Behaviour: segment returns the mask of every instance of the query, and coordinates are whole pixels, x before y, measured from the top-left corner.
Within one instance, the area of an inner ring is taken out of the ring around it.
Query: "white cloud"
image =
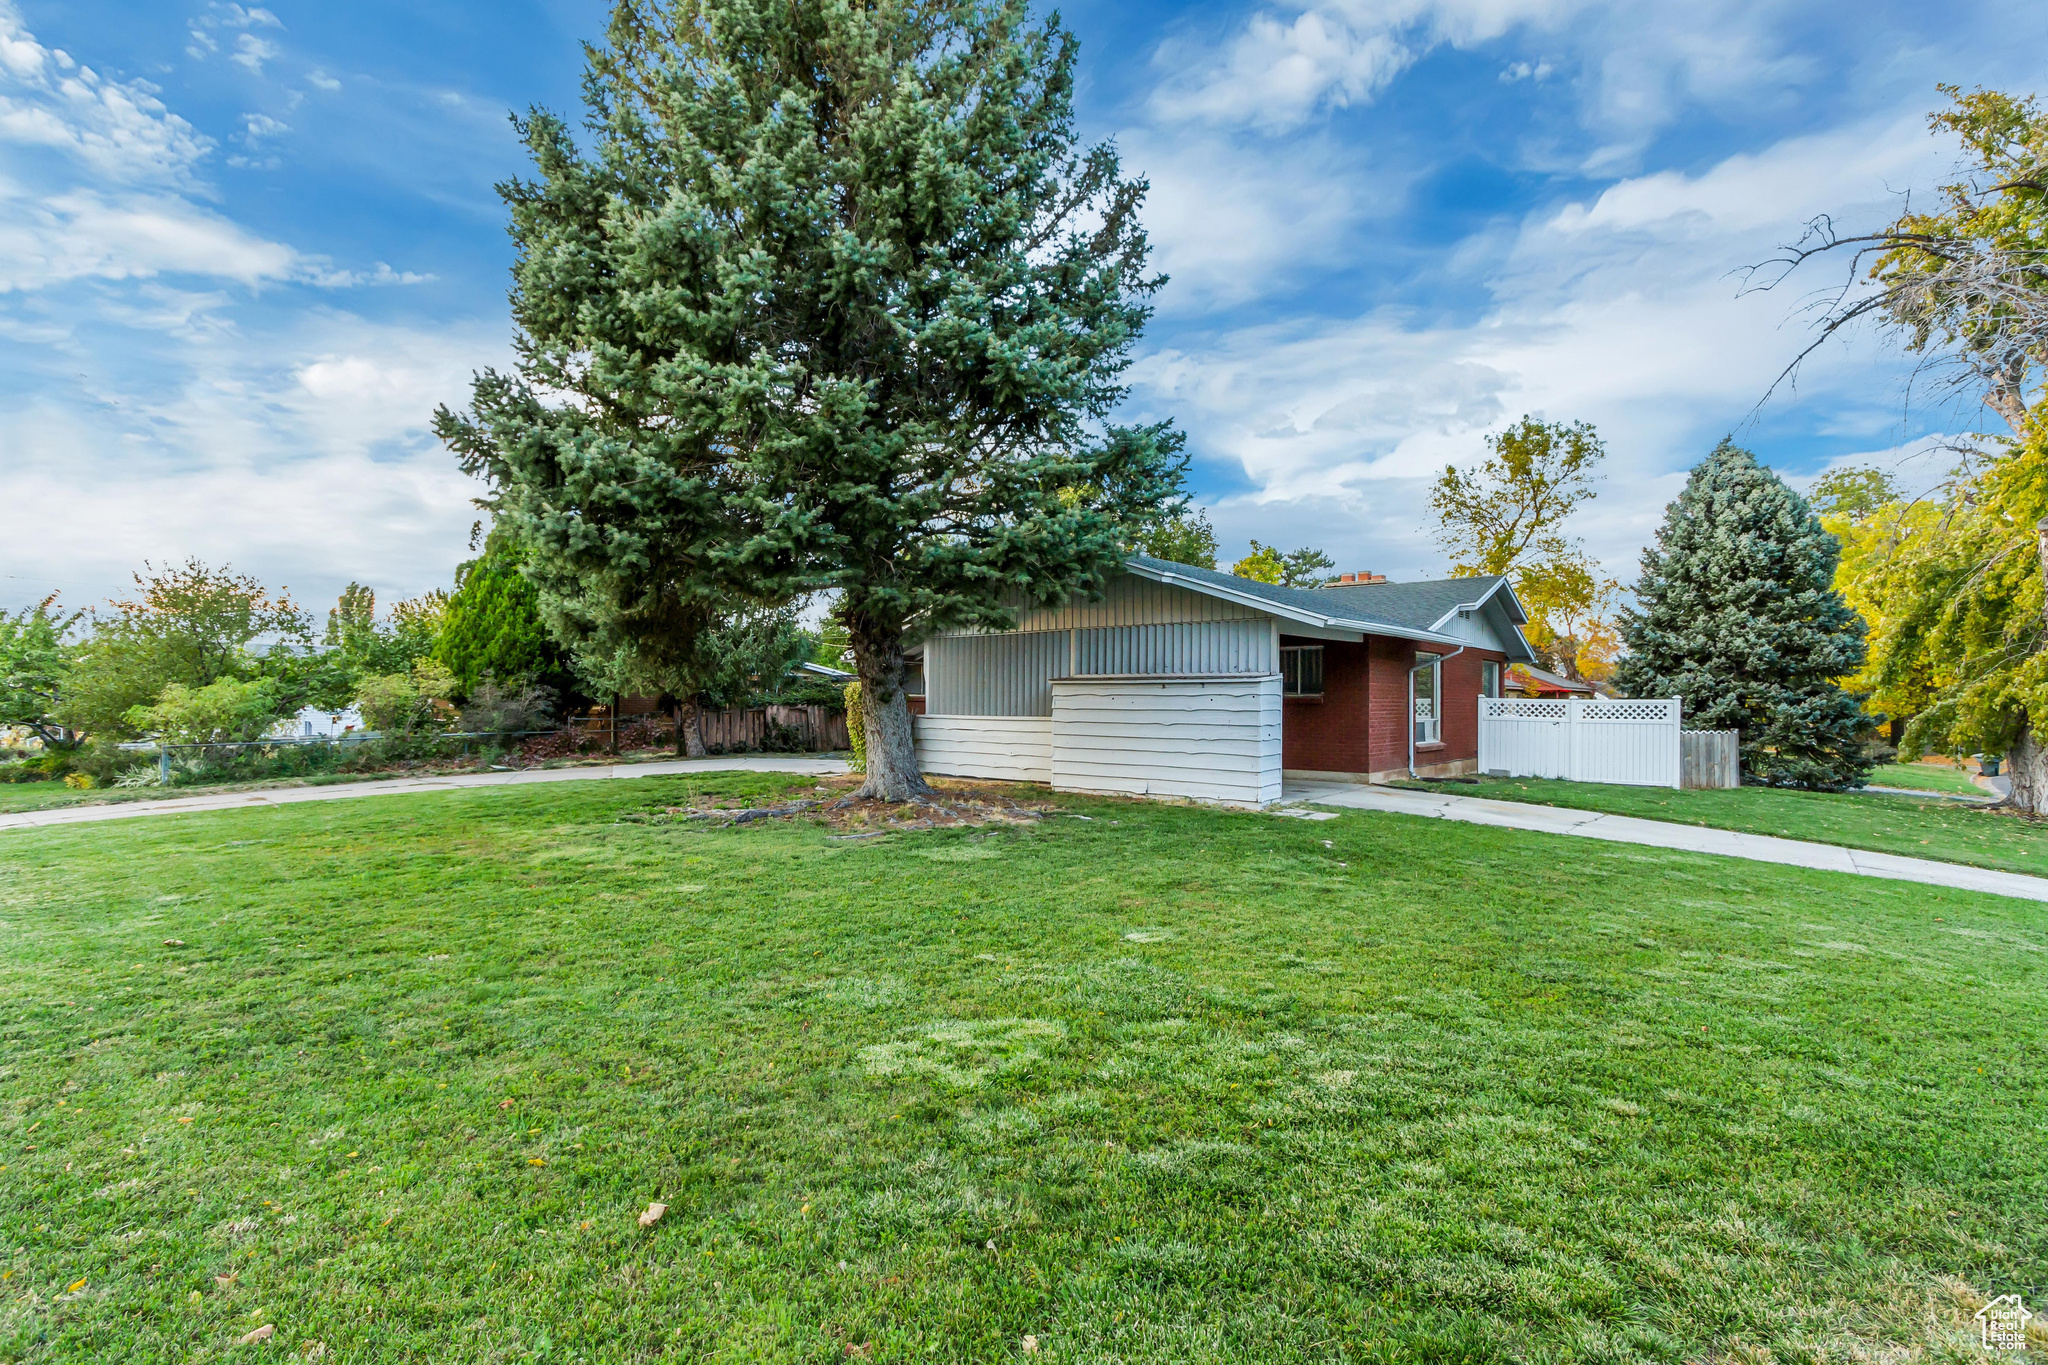
[[[1327,266],[1332,255],[1343,250],[1367,208],[1358,191],[1367,181],[1355,155],[1335,146],[1303,138],[1281,147],[1247,146],[1222,135],[1158,136],[1140,132],[1120,139],[1126,165],[1143,171],[1151,186],[1143,217],[1154,248],[1154,266],[1173,278],[1158,303],[1168,313],[1240,304],[1306,272]],[[1370,201],[1381,211],[1398,202],[1398,194],[1385,194]],[[1382,172],[1375,188],[1385,192],[1389,175]]]
[[[82,605],[100,594],[93,585],[117,584],[145,558],[176,560],[192,554],[290,585],[308,605],[325,606],[349,578],[370,582],[384,596],[410,595],[447,582],[465,547],[479,489],[429,433],[436,403],[464,404],[473,369],[509,360],[500,326],[468,323],[440,330],[379,326],[342,313],[308,316],[293,335],[209,346],[190,353],[188,378],[166,394],[93,407],[44,401],[9,416],[4,441],[11,493],[33,505],[66,506],[82,487],[93,489],[93,534],[82,539],[65,519],[41,518],[18,524],[5,553],[6,598],[63,586]]]
[[[43,47],[27,30],[11,0],[0,0],[0,157],[9,147],[43,149],[64,153],[92,174],[123,180],[184,183],[213,145],[186,121],[169,112],[146,83],[110,81],[61,52]]]
[[[188,274],[252,285],[302,274],[304,265],[292,249],[263,239],[214,212],[172,195],[151,193],[106,194],[78,189],[34,199],[0,193],[0,293],[39,289],[78,278],[137,279],[167,274]]]
[[[1131,373],[1142,406],[1180,417],[1203,456],[1234,467],[1251,491],[1223,500],[1214,511],[1226,534],[1301,544],[1315,526],[1342,561],[1378,556],[1405,573],[1435,562],[1427,537],[1427,481],[1445,464],[1482,456],[1481,436],[1523,414],[1594,421],[1610,446],[1609,486],[1577,528],[1614,571],[1627,573],[1683,473],[1723,431],[1742,428],[1782,368],[1811,337],[1791,314],[1798,297],[1789,291],[1742,295],[1733,267],[1764,259],[1823,208],[1879,220],[1897,210],[1884,189],[1931,175],[1941,153],[1915,120],[1902,117],[1784,141],[1758,154],[1730,157],[1694,176],[1661,173],[1619,183],[1590,203],[1534,213],[1483,275],[1493,303],[1470,320],[1420,322],[1398,309],[1198,334],[1144,357]],[[1772,411],[1815,405],[1866,432],[1901,421],[1895,363],[1872,337],[1831,344]]]
[[[1197,119],[1280,131],[1298,126],[1323,109],[1369,102],[1416,60],[1438,44],[1466,46],[1498,37],[1520,23],[1551,23],[1578,7],[1572,0],[1318,0],[1314,3],[1260,10],[1218,51],[1207,51],[1180,39],[1161,44],[1154,65],[1171,73],[1152,98],[1154,114],[1170,121]]]
[[[261,74],[264,63],[282,55],[282,49],[275,44],[246,32],[237,36],[235,51],[229,60],[256,74]]]
[[[268,115],[257,113],[245,113],[242,117],[244,124],[244,140],[253,146],[260,139],[276,137],[290,131],[290,126]]]
[[[308,83],[325,92],[334,92],[342,89],[342,82],[328,74],[323,70],[317,68],[307,73],[307,79]]]

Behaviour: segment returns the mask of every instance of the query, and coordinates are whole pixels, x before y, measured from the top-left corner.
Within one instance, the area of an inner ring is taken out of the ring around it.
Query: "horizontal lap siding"
[[[925,715],[913,720],[917,759],[921,770],[932,774],[1002,780],[1052,782],[1052,721],[1048,718],[1022,717],[949,717]]]
[[[1278,677],[1221,680],[1064,682],[1054,688],[1052,780],[1059,789],[1147,795],[1173,795],[1248,803],[1266,803],[1280,796],[1281,697]]]

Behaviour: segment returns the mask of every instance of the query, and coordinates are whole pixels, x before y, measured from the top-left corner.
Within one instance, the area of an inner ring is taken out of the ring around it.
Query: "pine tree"
[[[430,652],[450,670],[460,695],[467,697],[488,681],[515,688],[538,683],[560,691],[568,680],[568,658],[549,633],[542,618],[538,593],[521,571],[521,552],[495,536],[482,557],[462,565],[457,571],[455,592],[447,599]]]
[[[491,509],[531,556],[527,569],[565,643],[625,649],[649,676],[694,667],[697,638],[740,604],[774,606],[813,591],[836,590],[860,675],[869,747],[866,794],[895,801],[921,795],[904,692],[906,647],[935,630],[1013,627],[1019,608],[1101,590],[1136,527],[1178,494],[1180,437],[1166,426],[1112,426],[1129,352],[1150,312],[1141,180],[1125,180],[1113,146],[1079,149],[1073,125],[1075,41],[1052,20],[1034,24],[1027,0],[623,0],[586,74],[588,152],[565,121],[537,110],[519,124],[539,175],[501,189],[512,209],[519,374],[480,376],[468,417],[440,412],[436,428],[470,470],[491,480]]]
[[[1831,789],[1861,784],[1871,765],[1861,742],[1868,720],[1837,681],[1857,671],[1864,659],[1864,625],[1832,585],[1840,545],[1821,526],[1806,503],[1750,453],[1725,439],[1691,476],[1643,559],[1637,609],[1623,614],[1628,654],[1617,670],[1616,683],[1628,695],[1682,698],[1690,729],[1739,729],[1744,771],[1766,783]]]

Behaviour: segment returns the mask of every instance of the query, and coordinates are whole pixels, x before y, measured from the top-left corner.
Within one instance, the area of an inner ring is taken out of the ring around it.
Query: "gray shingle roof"
[[[1459,607],[1480,601],[1503,581],[1499,576],[1475,576],[1416,582],[1333,586],[1310,590],[1314,596],[1341,603],[1348,609],[1365,612],[1379,618],[1426,629]]]
[[[1400,584],[1390,583],[1302,589],[1266,584],[1226,573],[1142,556],[1132,556],[1132,565],[1157,573],[1168,573],[1194,585],[1213,587],[1232,594],[1257,598],[1279,607],[1354,622],[1369,628],[1376,625],[1392,628],[1397,634],[1430,633],[1440,619],[1460,606],[1478,602],[1503,581],[1497,577],[1470,577]]]

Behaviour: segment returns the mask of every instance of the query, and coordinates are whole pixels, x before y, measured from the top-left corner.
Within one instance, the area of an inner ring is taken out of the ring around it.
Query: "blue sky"
[[[1869,227],[1945,175],[1954,153],[1924,130],[1940,81],[2028,92],[2048,87],[2048,7],[2035,4],[1574,3],[1569,0],[1377,0],[1169,5],[1095,0],[1063,11],[1083,42],[1082,120],[1091,137],[1113,136],[1154,188],[1147,219],[1169,284],[1133,372],[1132,415],[1171,416],[1189,433],[1194,486],[1233,555],[1257,539],[1325,547],[1342,567],[1414,576],[1442,571],[1425,512],[1430,475],[1524,412],[1595,422],[1609,443],[1609,479],[1574,528],[1624,580],[1687,468],[1730,429],[1786,474],[1806,478],[1833,463],[1898,463],[1911,481],[1933,477],[1925,442],[1987,418],[1909,403],[1909,362],[1873,336],[1827,352],[1760,410],[1757,402],[1807,337],[1795,306],[1834,276],[1744,297],[1737,274],[1823,212]],[[142,559],[231,562],[321,608],[353,577],[392,599],[444,583],[467,550],[473,492],[426,430],[436,402],[461,403],[471,370],[505,361],[507,240],[492,183],[523,168],[504,115],[533,103],[573,109],[582,40],[600,32],[605,6],[568,0],[326,5],[0,0],[0,470],[8,506],[0,553],[0,605],[59,589],[80,606],[119,590]]]

